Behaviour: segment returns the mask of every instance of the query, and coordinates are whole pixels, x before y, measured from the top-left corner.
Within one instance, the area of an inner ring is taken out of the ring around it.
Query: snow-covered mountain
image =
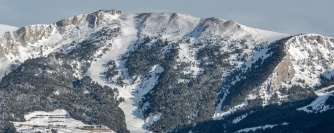
[[[17,27],[12,26],[8,25],[0,24],[0,33],[1,33],[9,31],[14,31],[18,29]]]
[[[248,129],[276,131],[280,132],[313,130],[322,123],[326,113],[332,113],[333,103],[332,88],[334,84],[334,61],[333,57],[334,49],[334,38],[314,34],[298,35],[289,35],[248,27],[233,21],[228,21],[216,18],[198,18],[183,14],[173,13],[149,13],[127,14],[114,10],[101,10],[90,14],[84,14],[65,19],[50,25],[34,25],[26,26],[15,31],[0,34],[0,75],[2,79],[0,83],[2,102],[7,107],[3,114],[2,122],[10,126],[9,121],[24,122],[24,115],[37,111],[51,111],[65,109],[75,119],[79,120],[88,125],[95,125],[102,124],[117,132],[236,132],[249,131]],[[314,122],[307,128],[303,126],[308,118],[313,118]],[[292,117],[285,117],[288,112]],[[24,131],[22,127],[16,128]],[[274,125],[269,127],[264,125]]]

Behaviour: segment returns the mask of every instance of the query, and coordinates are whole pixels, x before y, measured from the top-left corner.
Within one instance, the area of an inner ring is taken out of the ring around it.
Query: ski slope
[[[132,45],[136,43],[137,39],[137,31],[132,15],[129,15],[126,17],[127,21],[121,21],[121,26],[122,34],[118,37],[113,40],[112,45],[108,52],[105,53],[101,58],[97,58],[96,61],[93,61],[90,68],[89,68],[87,73],[92,79],[98,83],[103,86],[108,86],[112,88],[118,88],[119,92],[119,97],[124,98],[124,102],[120,103],[120,108],[124,111],[127,127],[127,129],[134,133],[138,132],[145,132],[144,128],[143,130],[144,120],[137,117],[134,113],[137,109],[135,98],[132,94],[135,90],[134,89],[137,84],[131,84],[126,85],[122,88],[116,85],[110,84],[105,79],[103,74],[106,70],[104,64],[111,60],[115,61],[118,67],[118,71],[126,71],[124,67],[122,67],[121,57],[127,50],[131,49]],[[120,19],[119,17],[115,19]]]

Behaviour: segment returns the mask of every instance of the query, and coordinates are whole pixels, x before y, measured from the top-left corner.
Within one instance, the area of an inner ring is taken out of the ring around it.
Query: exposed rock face
[[[265,130],[283,132],[302,132],[313,129],[322,124],[326,114],[331,114],[333,106],[330,86],[334,84],[334,59],[334,38],[317,35],[298,35],[292,36],[251,28],[237,23],[216,18],[197,18],[182,14],[172,13],[157,13],[125,14],[115,10],[103,10],[88,14],[84,14],[65,19],[50,25],[33,25],[24,27],[16,31],[0,34],[0,60],[2,64],[0,71],[2,79],[0,83],[0,94],[6,110],[2,112],[3,117],[0,122],[4,124],[2,131],[12,130],[9,121],[24,121],[23,115],[33,111],[51,111],[57,109],[65,109],[76,119],[86,123],[107,125],[117,132],[144,132],[148,130],[155,132],[235,132],[246,128],[262,126],[270,124],[276,127]],[[316,107],[325,114],[308,114],[300,108],[305,106],[310,106],[309,111]],[[325,102],[321,105],[307,105],[314,100],[322,97],[318,94],[326,94]],[[304,120],[309,118],[313,118],[314,124]]]
[[[293,66],[290,59],[284,59],[279,65],[277,68],[277,82],[276,86],[283,84],[281,83],[286,83],[292,80],[294,73],[295,75],[293,68]]]

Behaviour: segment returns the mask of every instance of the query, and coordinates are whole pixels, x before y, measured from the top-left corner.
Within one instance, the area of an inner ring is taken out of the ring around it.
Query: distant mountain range
[[[262,30],[245,26],[234,21],[228,21],[216,18],[198,18],[183,14],[175,13],[148,13],[126,14],[116,10],[101,10],[90,14],[83,14],[68,18],[49,25],[32,25],[19,28],[4,26],[0,25],[0,98],[1,105],[0,116],[0,128],[2,132],[57,132],[57,127],[48,128],[32,123],[30,113],[38,116],[38,112],[47,111],[64,110],[74,119],[88,125],[102,125],[106,126],[115,132],[184,132],[189,133],[204,132],[333,132],[334,108],[334,38],[315,34],[307,34],[291,35]],[[50,118],[49,123],[56,122],[61,125],[64,118]],[[76,132],[75,125],[69,125],[68,132]],[[32,125],[13,124],[13,122],[24,122]]]

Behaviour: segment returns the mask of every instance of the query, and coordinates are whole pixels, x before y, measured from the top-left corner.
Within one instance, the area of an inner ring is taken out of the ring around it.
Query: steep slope
[[[218,107],[218,111],[214,116],[215,122],[211,121],[202,123],[193,128],[193,132],[213,132],[212,129],[230,132],[255,130],[258,132],[299,132],[314,131],[322,126],[326,127],[320,131],[328,132],[332,130],[330,121],[333,117],[332,93],[333,87],[332,68],[333,38],[310,34],[305,35],[298,35],[290,37],[277,41],[271,45],[270,52],[267,52],[270,56],[262,60],[253,67],[245,74],[239,74],[242,72],[237,72],[237,77],[241,77],[245,76],[244,80],[237,81],[235,85],[229,86],[223,100]],[[265,125],[275,125],[267,129]],[[225,127],[219,127],[219,125],[225,125]],[[283,126],[281,123],[285,123]]]
[[[298,93],[299,96],[291,96],[291,94],[287,94],[290,88],[308,88],[306,92],[305,96],[312,95],[313,91],[311,90],[316,90],[320,88],[326,87],[332,84],[333,68],[333,46],[334,46],[332,38],[309,34],[310,35],[300,35],[292,37],[285,41],[282,45],[284,47],[281,52],[282,54],[278,57],[282,58],[277,62],[275,67],[267,78],[261,85],[256,88],[249,88],[252,89],[256,89],[255,93],[250,93],[246,99],[255,99],[259,97],[264,100],[262,102],[262,107],[272,103],[280,103],[290,101],[300,100],[305,98],[300,91],[293,93]],[[246,100],[243,105],[248,103]],[[274,55],[274,53],[266,53],[269,54]]]
[[[36,111],[51,111],[62,109],[68,111],[73,118],[87,124],[103,124],[118,132],[218,132],[231,132],[256,130],[283,131],[296,127],[294,131],[303,131],[317,127],[325,117],[320,112],[329,114],[333,112],[332,91],[334,68],[333,62],[334,44],[333,38],[313,34],[292,36],[248,27],[233,21],[228,21],[216,18],[197,18],[187,15],[175,13],[153,13],[125,14],[115,10],[102,10],[89,14],[84,14],[65,19],[50,25],[35,25],[27,26],[15,31],[0,34],[0,75],[2,79],[0,85],[3,105],[7,108],[2,112],[3,117],[0,122],[7,124],[1,131],[11,130],[9,121],[24,121],[24,115]],[[315,123],[303,123],[312,126],[307,127],[297,124],[308,118],[315,119]],[[289,117],[284,116],[289,113]]]
[[[180,14],[169,14],[171,15],[152,13],[154,14],[145,14],[138,17],[146,20],[140,24],[140,29],[145,32],[140,33],[141,38],[143,38],[141,42],[134,51],[130,52],[125,64],[130,76],[145,75],[154,65],[160,65],[164,70],[155,85],[150,92],[145,95],[139,106],[144,113],[144,117],[155,116],[160,119],[150,125],[151,130],[159,132],[164,131],[170,131],[182,124],[191,125],[196,122],[210,120],[214,113],[216,101],[219,99],[217,95],[221,90],[221,81],[247,61],[249,66],[254,62],[249,60],[254,57],[255,60],[263,55],[252,51],[264,47],[274,38],[279,39],[287,35],[270,32],[272,38],[260,36],[266,31],[253,29],[236,23],[232,21],[225,21],[217,18],[199,19]],[[173,27],[181,27],[186,30],[181,30]],[[157,27],[154,31],[152,27]],[[174,114],[172,115],[163,115],[165,114]],[[150,35],[157,35],[157,37],[152,36]],[[177,123],[169,123],[173,121]],[[168,125],[164,127],[161,126]]]
[[[2,60],[10,65],[1,67],[11,66],[11,69],[5,69],[5,76],[2,78],[1,85],[2,104],[5,111],[2,112],[3,118],[1,122],[3,133],[12,128],[5,127],[9,121],[24,121],[23,115],[36,111],[52,111],[58,109],[64,109],[69,112],[72,117],[87,124],[103,124],[118,132],[127,132],[123,111],[117,106],[121,103],[118,97],[118,91],[109,87],[100,85],[92,81],[90,77],[85,76],[86,71],[92,60],[102,53],[98,53],[98,49],[107,46],[112,46],[108,42],[120,34],[120,30],[116,27],[118,23],[114,21],[108,21],[109,26],[95,28],[98,23],[94,22],[103,12],[98,12],[90,14],[81,15],[66,19],[51,25],[37,25],[27,26],[13,32],[8,32],[1,36]],[[120,13],[116,11],[109,11],[105,14],[112,18]]]
[[[286,56],[279,65],[272,77],[270,82],[266,82],[263,87],[270,85],[270,88],[277,88],[281,87],[290,88],[293,86],[299,86],[303,88],[311,88],[314,90],[332,85],[331,84],[332,77],[334,73],[332,72],[334,67],[333,53],[334,41],[332,38],[311,34],[306,35],[302,35],[296,36],[287,41],[285,50],[287,54],[287,58]],[[276,94],[283,100],[287,96]]]

